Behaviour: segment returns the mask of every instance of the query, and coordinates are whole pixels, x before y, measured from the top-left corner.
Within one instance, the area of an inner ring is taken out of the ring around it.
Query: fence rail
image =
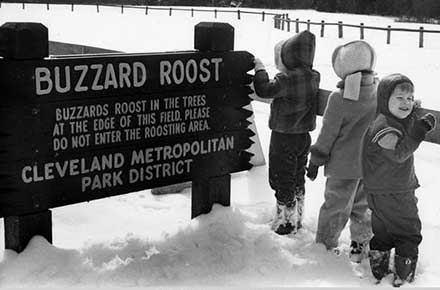
[[[290,31],[291,23],[295,23],[295,32],[298,33],[299,31],[299,24],[307,24],[307,30],[310,30],[310,25],[317,25],[321,26],[320,36],[324,37],[325,26],[338,26],[338,37],[343,39],[343,27],[359,28],[360,34],[360,39],[364,39],[364,32],[366,29],[373,30],[387,31],[387,44],[391,43],[391,31],[402,32],[414,32],[419,33],[419,47],[422,48],[424,47],[424,33],[432,33],[436,34],[440,33],[440,30],[425,29],[422,25],[419,29],[401,28],[392,28],[389,24],[387,27],[367,26],[362,23],[358,25],[352,24],[345,24],[341,21],[335,22],[326,22],[323,20],[320,22],[313,22],[309,20],[305,21],[298,20],[298,18],[294,20],[289,18],[289,14],[279,14],[274,16],[274,27],[278,29]]]
[[[143,5],[128,5],[120,4],[98,3],[70,3],[62,1],[62,0],[56,3],[49,3],[37,0],[31,1],[0,1],[0,9],[3,2],[4,3],[22,3],[22,8],[25,9],[25,4],[46,4],[47,9],[49,10],[51,5],[71,5],[71,10],[74,11],[74,6],[77,5],[95,6],[98,13],[100,12],[99,7],[120,7],[122,13],[124,13],[124,9],[135,9],[144,10],[146,15],[150,10],[169,11],[169,16],[172,16],[173,11],[183,11],[190,12],[193,18],[195,12],[208,13],[212,13],[216,19],[219,13],[233,13],[237,14],[237,19],[241,19],[241,14],[261,15],[261,20],[265,21],[267,17],[272,17],[275,28],[290,32],[292,23],[295,25],[295,32],[299,33],[299,24],[306,24],[309,31],[312,25],[321,26],[320,33],[321,38],[325,36],[325,26],[338,26],[338,37],[343,39],[344,31],[344,27],[355,28],[359,28],[360,35],[360,39],[365,39],[365,30],[373,30],[386,31],[387,35],[386,41],[387,45],[391,43],[391,34],[393,31],[398,32],[402,32],[419,33],[419,47],[424,48],[424,35],[428,33],[439,34],[440,30],[425,29],[422,25],[419,29],[403,28],[393,28],[389,25],[386,27],[381,27],[366,25],[363,23],[358,24],[360,25],[343,23],[342,21],[334,22],[326,22],[322,19],[321,22],[316,22],[308,20],[306,21],[298,19],[290,19],[288,13],[282,14],[272,12],[260,11],[261,12],[239,9],[221,9],[215,8],[209,9],[174,7],[153,6]]]

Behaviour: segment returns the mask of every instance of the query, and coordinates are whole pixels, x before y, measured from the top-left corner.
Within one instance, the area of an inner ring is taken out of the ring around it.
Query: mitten
[[[427,133],[435,127],[436,121],[435,117],[430,113],[428,113],[415,121],[413,126],[411,127],[409,131],[409,135],[419,142],[423,141]]]
[[[435,128],[436,122],[435,116],[430,113],[428,113],[421,117],[421,119],[426,127],[428,131],[428,132]]]
[[[307,172],[306,176],[312,181],[314,181],[316,179],[318,172],[319,166],[315,165],[313,162],[309,161],[308,167],[306,168]]]
[[[255,68],[254,67],[255,72],[257,72],[261,70],[265,70],[265,67],[261,60],[259,58],[255,58],[254,60]]]

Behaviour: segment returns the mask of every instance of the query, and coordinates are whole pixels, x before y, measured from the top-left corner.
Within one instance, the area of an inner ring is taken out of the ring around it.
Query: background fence
[[[37,0],[26,2],[4,1],[0,1],[0,9],[2,3],[21,3],[23,9],[25,9],[27,4],[41,4],[46,5],[48,11],[51,5],[55,5],[62,4],[71,6],[71,10],[74,11],[76,5],[91,5],[96,6],[96,11],[100,13],[100,7],[120,7],[121,14],[126,9],[133,9],[144,10],[146,15],[151,11],[157,10],[168,11],[168,15],[172,16],[174,12],[182,11],[187,12],[193,17],[197,13],[211,13],[216,20],[219,13],[223,13],[236,14],[239,21],[244,14],[261,15],[261,21],[269,20],[274,22],[274,28],[284,30],[288,32],[292,31],[292,25],[296,26],[294,30],[297,34],[300,30],[300,24],[306,25],[308,31],[312,25],[316,26],[320,26],[320,37],[325,37],[325,26],[337,26],[338,30],[338,38],[344,38],[344,27],[359,28],[359,39],[365,39],[365,30],[378,30],[386,32],[386,43],[391,44],[391,33],[394,31],[414,33],[419,33],[419,47],[424,48],[424,35],[428,33],[439,34],[440,30],[424,29],[423,25],[419,29],[401,28],[392,28],[391,25],[384,27],[368,26],[361,22],[359,25],[343,23],[342,21],[334,22],[326,22],[322,19],[321,22],[314,22],[309,20],[291,19],[287,13],[281,14],[272,12],[260,11],[252,11],[244,9],[232,9],[210,8],[203,9],[199,8],[167,7],[158,6],[138,5],[113,4],[109,3],[97,3],[91,4],[84,1],[80,1],[76,3],[68,3],[61,0],[54,3],[49,3]],[[134,0],[134,4],[141,2]]]

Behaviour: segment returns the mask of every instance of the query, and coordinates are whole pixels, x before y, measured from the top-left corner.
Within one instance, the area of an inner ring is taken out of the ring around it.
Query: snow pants
[[[395,253],[400,256],[410,258],[418,256],[418,247],[422,240],[421,229],[421,222],[418,215],[417,198],[413,192],[388,194],[368,194],[368,203],[372,213],[372,221],[373,237],[370,242],[370,249],[385,251],[395,248]]]
[[[288,134],[272,131],[271,136],[269,150],[269,183],[271,187],[275,192],[275,196],[277,200],[285,204],[288,204],[299,198],[295,197],[295,192],[304,194],[305,174],[305,170],[307,161],[307,157],[311,143],[311,138],[309,133],[295,134]],[[302,188],[302,190],[297,190],[297,188]]]
[[[367,198],[363,188],[363,182],[359,179],[345,179],[327,178],[325,190],[325,200],[320,209],[318,223],[316,238],[316,243],[323,243],[329,249],[337,247],[339,238],[346,224],[350,219],[350,228],[351,240],[361,243],[367,242],[371,237],[371,213],[368,207]]]

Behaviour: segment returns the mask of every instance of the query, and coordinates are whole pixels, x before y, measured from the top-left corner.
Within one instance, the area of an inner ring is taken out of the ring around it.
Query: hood
[[[395,118],[393,114],[389,110],[388,103],[391,95],[397,85],[403,83],[407,82],[414,86],[411,80],[407,76],[397,73],[386,76],[380,80],[377,91],[377,112]]]
[[[275,47],[275,61],[277,64],[277,60],[288,70],[292,70],[298,67],[305,67],[310,68],[313,66],[313,62],[315,53],[315,35],[307,30],[299,33],[286,40],[279,42]]]
[[[334,51],[332,55],[332,65],[335,72],[341,79],[345,79],[347,76],[357,72],[366,71],[373,71],[375,66],[376,60],[376,54],[372,46],[366,42],[361,40],[355,40],[347,43],[343,45],[338,46]]]

